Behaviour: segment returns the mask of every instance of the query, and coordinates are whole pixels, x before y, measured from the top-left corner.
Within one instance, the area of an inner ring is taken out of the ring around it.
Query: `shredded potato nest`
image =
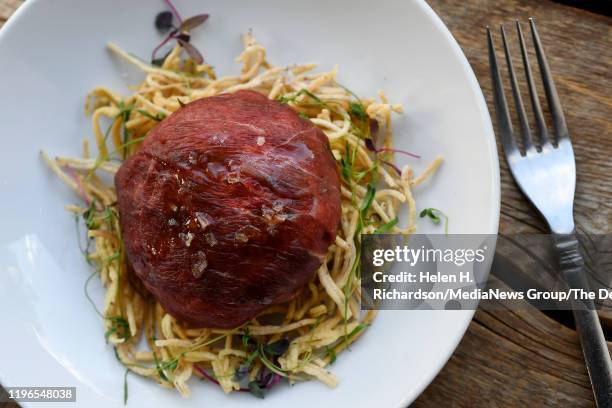
[[[391,114],[403,112],[401,106],[389,103],[384,93],[380,92],[377,99],[360,99],[336,82],[337,69],[316,74],[314,64],[274,67],[267,62],[265,49],[249,34],[243,36],[244,50],[235,60],[242,65],[241,74],[217,78],[211,66],[183,59],[181,47],[174,48],[161,67],[149,66],[111,43],[107,46],[115,55],[143,70],[146,78],[127,97],[103,87],[96,87],[87,98],[86,111],[91,114],[97,152],[95,157],[91,156],[88,140],[83,141],[83,158],[59,157],[52,159],[43,153],[43,157],[54,172],[82,198],[84,205],[67,205],[69,211],[84,219],[90,244],[86,259],[97,268],[91,277],[99,276],[106,290],[101,314],[107,340],[115,349],[117,357],[130,372],[153,379],[163,386],[174,388],[185,397],[190,395],[189,378],[196,376],[219,385],[225,393],[238,390],[264,390],[285,377],[290,383],[315,378],[334,388],[339,379],[327,370],[338,354],[359,338],[375,317],[375,311],[361,312],[360,307],[360,279],[358,271],[360,235],[377,232],[410,234],[415,230],[416,208],[411,189],[432,174],[441,164],[438,157],[421,176],[415,177],[409,165],[399,169],[393,164]],[[292,302],[273,306],[243,326],[230,330],[188,328],[170,315],[151,297],[143,297],[127,277],[128,266],[120,232],[114,187],[102,173],[115,174],[122,160],[131,155],[154,126],[184,104],[196,99],[245,89],[254,90],[291,106],[326,134],[341,175],[342,212],[340,228],[326,259],[306,288]],[[399,210],[407,212],[407,225],[400,226],[397,220]],[[381,147],[374,152],[367,146],[366,139],[374,140]],[[101,128],[111,121],[106,131]]]

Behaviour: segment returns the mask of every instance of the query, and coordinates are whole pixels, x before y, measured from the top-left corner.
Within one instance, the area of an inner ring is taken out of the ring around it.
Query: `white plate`
[[[73,218],[63,210],[63,204],[78,201],[45,167],[38,154],[42,148],[52,154],[79,154],[80,140],[91,133],[90,120],[83,115],[83,100],[89,89],[98,84],[126,90],[117,63],[103,47],[109,40],[146,59],[160,37],[152,25],[155,14],[165,8],[161,0],[52,0],[28,0],[0,33],[0,177],[2,226],[0,230],[0,382],[6,386],[77,386],[78,406],[97,407],[122,406],[122,368],[105,342],[101,322],[83,296],[83,284],[90,271],[77,248]],[[451,233],[497,233],[499,212],[499,166],[489,115],[478,84],[462,52],[441,21],[423,1],[339,0],[328,2],[272,0],[248,1],[176,0],[177,6],[185,16],[208,11],[212,18],[195,32],[194,40],[219,73],[238,71],[233,59],[240,50],[239,34],[251,28],[259,41],[266,46],[272,63],[319,62],[324,69],[339,64],[341,81],[361,95],[372,95],[383,87],[392,101],[404,103],[406,114],[395,121],[398,146],[422,154],[424,158],[413,163],[419,169],[440,153],[447,159],[438,176],[415,192],[419,207],[437,207],[449,214]],[[331,369],[342,381],[335,391],[315,382],[276,388],[262,401],[241,393],[227,396],[208,383],[193,384],[191,400],[181,400],[177,393],[135,376],[129,376],[129,406],[160,407],[179,402],[184,407],[234,407],[246,405],[273,407],[404,407],[420,394],[445,363],[462,337],[473,312],[401,311],[383,312],[351,352],[343,353]],[[433,228],[424,223],[422,231]]]

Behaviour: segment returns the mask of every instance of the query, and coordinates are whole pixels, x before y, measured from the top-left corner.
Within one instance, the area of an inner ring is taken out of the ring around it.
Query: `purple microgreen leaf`
[[[401,170],[394,164],[390,162],[383,160],[381,160],[382,163],[394,169],[397,173],[397,174],[401,176]]]
[[[184,32],[180,32],[174,36],[177,40],[180,40],[188,43],[189,41],[190,43],[190,38],[191,38],[189,34]]]
[[[272,388],[275,385],[279,383],[282,377],[279,375],[275,373],[272,373],[272,376],[269,382],[267,382],[265,388],[268,389]]]
[[[209,14],[200,14],[191,17],[187,19],[181,24],[180,29],[182,31],[189,31],[205,22],[209,17]]]
[[[288,339],[285,338],[272,343],[268,344],[264,346],[264,350],[266,354],[279,356],[283,354],[287,351],[288,348],[290,343]]]
[[[161,43],[156,46],[152,52],[151,60],[152,62],[156,60],[156,55],[159,50],[171,40],[173,39],[177,31],[174,28]]]
[[[389,148],[384,147],[382,148],[377,148],[375,145],[373,140],[369,138],[366,138],[364,142],[368,150],[369,150],[376,153],[377,154],[385,152],[389,152],[403,154],[416,158],[420,158],[420,156],[411,152],[399,149]]]
[[[212,376],[206,372],[203,368],[196,364],[193,365],[193,366],[199,374],[200,374],[208,380],[218,385],[220,385],[219,381],[217,380]]]
[[[174,5],[171,0],[165,0],[172,12],[176,17],[180,25],[183,21],[178,11]]]
[[[369,125],[370,135],[374,143],[375,144],[376,144],[378,139],[379,133],[379,125],[377,120],[370,118],[369,121]]]
[[[399,149],[389,148],[381,148],[377,150],[378,153],[385,152],[390,152],[404,154],[410,156],[414,158],[420,159],[421,157],[418,155],[414,153]]]
[[[165,11],[158,13],[155,19],[155,25],[157,29],[163,32],[170,30],[173,26],[173,13],[169,11]]]
[[[244,363],[239,366],[234,375],[234,381],[238,381],[239,382],[245,378],[247,377],[249,371],[251,366],[251,362],[247,362],[249,363]]]
[[[188,54],[191,58],[192,60],[198,64],[202,64],[204,61],[204,59],[200,52],[192,45],[191,44],[180,39],[176,39],[179,43]]]
[[[151,62],[151,64],[155,66],[160,67],[162,66],[165,60],[170,53],[170,51],[168,51],[164,56],[157,58],[153,59]]]
[[[365,144],[368,150],[372,151],[373,152],[378,152],[378,151],[375,146],[373,140],[369,138],[368,138],[366,139],[365,140]]]

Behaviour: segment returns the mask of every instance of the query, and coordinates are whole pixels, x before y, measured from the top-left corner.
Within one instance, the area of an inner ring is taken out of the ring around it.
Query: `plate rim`
[[[442,19],[425,0],[418,0],[419,4],[430,20],[446,39],[451,48],[453,53],[458,59],[468,79],[470,88],[475,95],[478,108],[480,112],[488,142],[489,160],[492,166],[492,203],[495,207],[491,213],[488,223],[488,229],[486,233],[497,236],[499,229],[499,222],[501,214],[501,183],[499,158],[495,134],[491,117],[485,98],[476,76],[467,58],[460,45]],[[414,394],[406,397],[396,408],[403,408],[411,404],[424,392],[439,374],[455,352],[459,344],[464,337],[476,311],[472,310],[466,317],[460,333],[456,337],[452,348],[449,348],[445,356],[435,368],[432,375],[416,387]],[[490,273],[491,264],[486,267],[486,275]]]

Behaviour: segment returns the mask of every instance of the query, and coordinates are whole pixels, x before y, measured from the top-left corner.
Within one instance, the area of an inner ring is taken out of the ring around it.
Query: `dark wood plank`
[[[612,230],[612,161],[610,157],[612,150],[612,100],[609,96],[609,91],[612,87],[612,46],[612,19],[549,1],[533,0],[508,0],[492,2],[485,0],[432,0],[428,2],[440,15],[458,41],[469,60],[489,103],[490,113],[494,112],[491,102],[491,90],[485,32],[486,25],[496,28],[502,23],[507,24],[511,39],[515,39],[512,25],[515,18],[526,22],[529,17],[536,18],[538,26],[564,108],[577,159],[577,185],[575,215],[579,229],[593,233],[606,233]],[[510,176],[506,163],[500,159],[502,175],[502,210],[500,233],[546,232],[545,225],[521,194]],[[518,48],[514,48],[515,65],[519,63]],[[519,75],[520,84],[525,91],[524,79]],[[496,31],[496,38],[500,43],[500,37]]]
[[[574,7],[590,11],[596,13],[608,16],[612,16],[612,0],[553,0],[560,3]]]
[[[4,23],[13,13],[23,2],[23,0],[0,0],[0,28]]]
[[[612,136],[611,130],[612,100],[609,95],[612,84],[610,73],[612,62],[612,19],[549,1],[529,0],[507,0],[492,2],[484,0],[428,0],[430,4],[442,18],[462,47],[478,78],[492,113],[490,80],[484,27],[488,25],[496,29],[503,22],[510,30],[515,18],[525,21],[530,17],[536,18],[564,108],[575,149],[578,175],[575,211],[578,229],[592,233],[610,233],[612,229]],[[458,349],[432,384],[414,404],[418,408],[447,406],[460,407],[486,406],[490,407],[556,406],[593,407],[594,403],[579,344],[575,332],[525,304],[524,311],[478,311]],[[545,226],[515,185],[502,158],[501,162],[502,198],[501,233],[546,232]],[[517,47],[513,57],[519,57]],[[524,90],[524,79],[519,75]]]

